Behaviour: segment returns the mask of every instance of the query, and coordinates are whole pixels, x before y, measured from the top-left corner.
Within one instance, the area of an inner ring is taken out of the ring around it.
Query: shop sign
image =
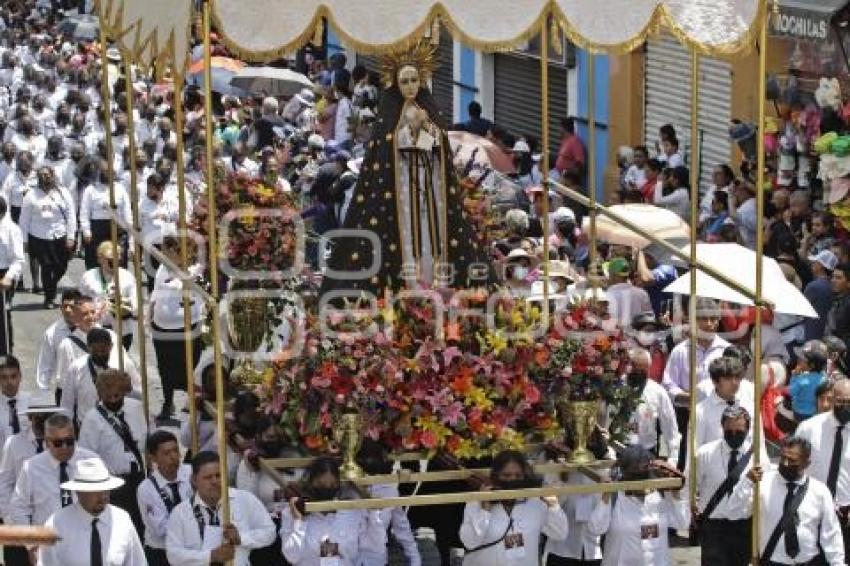
[[[823,41],[828,38],[830,29],[829,15],[803,10],[788,8],[781,8],[781,11],[771,18],[771,35],[813,41]]]

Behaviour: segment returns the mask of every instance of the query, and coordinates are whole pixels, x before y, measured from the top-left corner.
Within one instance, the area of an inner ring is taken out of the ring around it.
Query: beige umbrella
[[[609,207],[610,211],[615,213],[659,238],[680,246],[689,242],[690,226],[675,213],[669,210],[648,204],[623,204]],[[625,227],[615,220],[606,216],[598,215],[596,223],[598,239],[613,244],[622,245],[642,249],[650,245],[651,241]],[[589,233],[590,227],[590,218],[585,216],[582,229],[585,233]]]

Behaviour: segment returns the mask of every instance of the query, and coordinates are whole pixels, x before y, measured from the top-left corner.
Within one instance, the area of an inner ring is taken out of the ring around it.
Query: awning
[[[799,10],[804,10],[812,12],[831,15],[833,14],[848,4],[848,0],[779,0],[779,9],[788,8]]]
[[[780,0],[778,12],[771,20],[769,29],[772,36],[815,42],[824,42],[830,39],[831,22],[832,16],[848,4],[848,0]]]

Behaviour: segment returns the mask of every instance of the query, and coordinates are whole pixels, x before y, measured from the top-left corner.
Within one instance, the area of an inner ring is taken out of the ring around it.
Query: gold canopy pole
[[[762,373],[762,356],[761,331],[762,311],[761,304],[763,280],[764,220],[765,147],[763,133],[766,108],[766,93],[767,25],[770,12],[770,0],[764,0],[763,12],[761,16],[759,40],[758,103],[758,149],[757,156],[756,197],[757,206],[756,225],[755,315],[753,334],[753,355],[755,386],[754,414],[752,418],[753,428],[753,466],[760,466],[760,448],[762,441],[761,406],[763,388]],[[753,563],[758,563],[760,547],[760,485],[757,481],[754,486],[752,509],[752,525]]]
[[[140,360],[139,369],[141,378],[142,396],[145,420],[149,432],[150,430],[150,406],[148,384],[146,339],[144,310],[141,305],[145,304],[142,283],[142,269],[141,262],[143,250],[142,243],[138,237],[134,237],[133,269],[135,280],[135,288],[137,308],[137,346]],[[128,139],[130,171],[130,193],[133,229],[138,236],[141,232],[139,209],[140,197],[138,187],[134,110],[134,95],[131,80],[131,59],[125,51],[122,55],[127,83],[126,96],[126,107],[128,131]]]
[[[696,310],[697,300],[697,271],[694,266],[697,258],[697,232],[699,208],[699,169],[700,159],[699,136],[699,79],[700,59],[696,49],[692,47],[691,66],[691,125],[690,180],[691,187],[690,212],[690,266],[689,351],[689,405],[688,444],[689,494],[691,509],[696,505],[696,482],[697,478],[696,461],[696,442],[695,438],[696,424],[697,357],[697,343],[698,335]]]
[[[542,123],[541,140],[542,149],[541,162],[543,185],[543,205],[541,222],[543,234],[543,317],[544,325],[549,326],[549,290],[550,286],[549,275],[550,260],[549,255],[549,202],[547,181],[548,180],[550,140],[549,133],[549,82],[548,63],[549,39],[547,26],[548,16],[542,20],[541,29],[540,53],[541,69],[541,119]]]
[[[599,283],[599,274],[593,271],[597,269],[597,232],[596,217],[597,213],[596,182],[595,145],[596,135],[595,112],[595,56],[591,51],[587,51],[587,112],[588,128],[587,169],[590,225],[589,242],[589,256],[588,279],[591,285],[591,302],[596,304],[596,290]]]
[[[204,0],[202,5],[203,13],[204,83],[206,161],[207,173],[208,225],[209,268],[212,300],[209,306],[212,311],[211,321],[216,379],[216,397],[218,448],[220,460],[221,484],[221,518],[222,524],[227,524],[230,520],[227,473],[227,441],[226,437],[224,400],[225,392],[222,369],[220,333],[218,263],[218,244],[216,220],[216,191],[215,178],[212,94],[211,51],[211,17],[209,0]]]
[[[174,106],[176,145],[176,157],[175,166],[177,178],[178,196],[178,222],[180,237],[180,255],[182,269],[187,272],[190,266],[188,250],[188,235],[187,221],[188,213],[185,177],[185,121],[182,95],[185,77],[182,69],[174,71]],[[191,311],[191,294],[188,282],[183,280],[184,346],[185,353],[184,360],[189,413],[189,423],[191,435],[191,448],[192,454],[197,454],[199,450],[197,412],[195,400],[195,393],[193,345]]]
[[[122,309],[122,302],[120,284],[120,249],[118,245],[118,237],[117,208],[114,179],[114,151],[112,133],[111,91],[109,75],[109,65],[106,57],[107,43],[107,22],[105,14],[105,2],[99,2],[98,16],[99,20],[99,38],[101,45],[101,76],[102,80],[101,93],[103,106],[107,169],[109,177],[109,198],[111,215],[110,220],[111,241],[113,245],[114,293],[114,309],[115,331],[119,343],[116,346],[118,353],[119,370],[124,371],[124,363],[123,332],[121,315]],[[127,88],[131,88],[129,79],[127,80]]]

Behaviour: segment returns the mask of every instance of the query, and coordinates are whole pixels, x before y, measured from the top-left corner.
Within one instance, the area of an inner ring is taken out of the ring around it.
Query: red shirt
[[[579,138],[574,134],[567,134],[562,140],[558,154],[555,168],[562,173],[568,170],[581,172],[586,162],[584,146]]]

